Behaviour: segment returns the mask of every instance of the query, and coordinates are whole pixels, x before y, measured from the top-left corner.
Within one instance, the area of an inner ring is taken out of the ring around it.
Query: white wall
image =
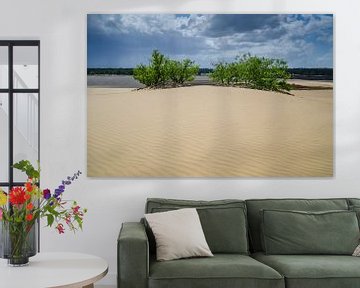
[[[41,39],[41,157],[43,186],[54,187],[65,176],[79,169],[86,172],[86,13],[95,12],[129,13],[138,12],[177,12],[181,13],[194,12],[218,13],[223,12],[244,12],[335,13],[336,55],[336,99],[335,103],[336,161],[335,177],[326,179],[298,178],[192,179],[91,179],[84,176],[67,191],[67,197],[75,198],[90,210],[85,221],[84,231],[74,236],[70,233],[60,236],[47,229],[42,229],[42,241],[41,246],[43,251],[76,251],[96,254],[105,258],[110,264],[109,276],[101,282],[115,285],[116,273],[116,240],[121,223],[125,221],[137,221],[143,213],[146,197],[188,198],[197,199],[283,197],[360,197],[360,87],[359,83],[360,51],[360,41],[357,24],[360,17],[360,5],[358,0],[314,0],[310,1],[296,0],[234,0],[230,1],[218,0],[207,1],[167,0],[60,0],[56,1],[40,0],[0,0],[0,39]]]

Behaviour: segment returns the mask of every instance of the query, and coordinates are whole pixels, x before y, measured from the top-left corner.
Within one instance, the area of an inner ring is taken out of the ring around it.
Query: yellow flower
[[[5,193],[0,189],[0,206],[3,206],[7,204],[7,197]]]

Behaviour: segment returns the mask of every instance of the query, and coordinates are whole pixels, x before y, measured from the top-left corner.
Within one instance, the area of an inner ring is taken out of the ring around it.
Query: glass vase
[[[37,231],[37,223],[31,226],[30,227],[28,222],[16,222],[0,221],[1,228],[0,257],[8,260],[8,266],[23,266],[28,265],[29,261],[29,257],[36,255],[37,249]]]

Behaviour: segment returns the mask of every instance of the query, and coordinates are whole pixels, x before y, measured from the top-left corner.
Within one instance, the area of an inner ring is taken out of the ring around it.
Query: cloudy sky
[[[157,49],[164,54],[175,59],[189,58],[193,60],[203,68],[208,68],[218,61],[231,61],[239,54],[250,53],[254,55],[285,59],[291,67],[333,67],[333,16],[320,14],[192,14],[89,14],[88,19],[88,68],[101,67],[134,67],[140,63],[147,64],[152,50]]]

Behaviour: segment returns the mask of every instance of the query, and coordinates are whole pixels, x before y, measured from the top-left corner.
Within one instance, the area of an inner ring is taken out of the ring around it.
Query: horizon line
[[[87,67],[87,69],[134,69],[137,67]],[[334,69],[334,67],[288,67],[288,69]],[[215,68],[203,67],[199,67],[199,69],[213,69]]]

